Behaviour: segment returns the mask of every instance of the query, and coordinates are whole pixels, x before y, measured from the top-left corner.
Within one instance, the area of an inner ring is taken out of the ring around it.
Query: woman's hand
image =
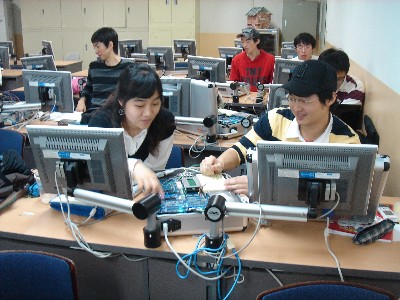
[[[200,171],[202,174],[210,176],[216,174],[222,173],[223,169],[224,171],[224,166],[222,162],[217,159],[216,157],[211,155],[211,156],[204,158],[200,165]]]
[[[158,178],[154,172],[146,166],[140,161],[138,161],[135,166],[132,172],[132,176],[136,183],[139,191],[143,191],[144,195],[151,194],[158,194],[162,198],[164,198],[164,192],[160,182]]]
[[[237,194],[244,194],[248,195],[248,177],[246,176],[236,176],[238,177],[233,177],[225,180],[225,187],[227,190],[231,190],[233,192]]]

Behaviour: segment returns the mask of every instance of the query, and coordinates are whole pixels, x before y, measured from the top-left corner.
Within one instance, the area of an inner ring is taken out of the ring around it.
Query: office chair
[[[184,167],[184,151],[182,147],[174,146],[173,147],[170,156],[167,162],[166,169],[177,168]]]
[[[365,115],[364,118],[364,127],[366,134],[365,138],[363,142],[363,143],[370,144],[374,144],[378,146],[379,146],[380,137],[375,127],[371,118],[367,115]]]
[[[0,299],[15,299],[13,300],[24,299],[36,300],[51,299],[66,300],[79,299],[77,285],[77,276],[74,263],[70,259],[55,254],[37,251],[23,250],[10,250],[8,251],[0,251]]]
[[[345,300],[349,299],[356,300],[394,300],[398,298],[395,295],[385,290],[376,287],[355,283],[335,281],[313,281],[309,282],[303,282],[291,284],[265,291],[257,296],[257,300],[312,300],[317,300],[321,299],[328,300]]]
[[[18,152],[21,157],[23,157],[23,153],[25,142],[25,136],[19,132],[12,130],[4,129],[0,129],[0,155],[4,155],[2,154],[7,150],[13,149]]]

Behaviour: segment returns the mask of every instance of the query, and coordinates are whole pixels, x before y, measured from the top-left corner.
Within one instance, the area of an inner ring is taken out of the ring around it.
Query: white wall
[[[383,1],[369,0],[347,0],[345,1],[327,0],[326,41],[335,46],[343,49],[349,56],[354,61],[398,93],[400,93],[400,57],[399,53],[400,45],[400,1],[396,0],[387,0]]]

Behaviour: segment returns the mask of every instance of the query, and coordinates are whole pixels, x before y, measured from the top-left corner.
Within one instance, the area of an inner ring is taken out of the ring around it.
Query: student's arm
[[[154,171],[147,167],[142,161],[138,159],[128,158],[128,165],[130,172],[131,177],[137,186],[139,191],[143,191],[144,195],[151,194],[158,194],[162,197],[164,197],[164,192],[160,182]]]
[[[240,165],[240,159],[236,150],[230,148],[225,151],[217,158],[214,156],[210,156],[206,158],[201,162],[200,166],[200,170],[202,174],[208,175],[212,175],[221,173],[224,171],[231,170]]]
[[[80,112],[84,112],[87,110],[88,106],[88,102],[91,98],[91,97],[93,90],[93,83],[92,78],[90,65],[89,67],[87,79],[85,86],[82,91],[82,95],[78,102],[76,107],[76,111]]]

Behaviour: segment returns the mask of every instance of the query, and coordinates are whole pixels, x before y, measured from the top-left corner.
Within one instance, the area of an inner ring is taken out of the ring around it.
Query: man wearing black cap
[[[275,57],[260,48],[260,35],[257,29],[252,27],[243,28],[242,33],[237,35],[238,39],[240,36],[244,51],[234,57],[231,64],[230,79],[233,81],[246,82],[250,84],[250,91],[257,92],[257,83],[260,82],[264,84],[272,83],[275,60]]]
[[[203,174],[210,175],[233,169],[245,162],[246,150],[256,146],[258,140],[301,142],[337,143],[360,144],[359,136],[346,124],[338,118],[330,113],[330,108],[336,103],[336,86],[337,82],[335,70],[329,65],[323,62],[315,60],[310,60],[299,65],[294,69],[291,79],[281,87],[288,91],[289,108],[279,108],[268,111],[241,140],[218,157],[210,156],[201,161],[200,169]],[[247,193],[247,176],[240,176],[226,180],[225,187],[237,193]]]

